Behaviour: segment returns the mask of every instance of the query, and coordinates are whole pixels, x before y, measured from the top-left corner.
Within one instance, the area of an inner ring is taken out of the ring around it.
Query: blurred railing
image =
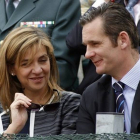
[[[13,135],[15,134],[5,136],[1,135],[0,136],[0,140],[10,140],[8,139],[13,140],[140,140],[140,134],[128,134],[122,133],[124,134],[117,133],[119,134],[77,134],[73,135],[75,134],[67,135],[57,135],[41,136],[29,137],[29,135]]]

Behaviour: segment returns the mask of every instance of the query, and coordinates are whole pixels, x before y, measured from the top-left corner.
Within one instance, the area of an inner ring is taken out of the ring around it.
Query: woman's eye
[[[29,65],[26,63],[24,63],[19,66],[23,67],[27,67]]]
[[[44,60],[39,60],[40,63],[45,63],[47,61],[43,59]]]
[[[44,62],[48,61],[48,58],[44,58],[46,59],[41,59],[40,62]]]
[[[22,63],[21,66],[26,66],[28,64],[26,63]]]
[[[20,66],[25,67],[29,66],[31,63],[27,62],[22,62],[20,65]]]

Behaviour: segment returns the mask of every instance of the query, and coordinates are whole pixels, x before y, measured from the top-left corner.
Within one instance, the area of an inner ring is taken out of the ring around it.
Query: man
[[[65,89],[66,90],[73,90],[75,84],[74,83],[77,75],[76,70],[77,64],[73,63],[75,61],[76,57],[76,53],[70,51],[67,47],[65,42],[65,38],[67,34],[80,18],[80,4],[79,0],[12,0],[15,9],[13,13],[12,13],[10,17],[7,11],[8,11],[8,5],[11,0],[0,0],[0,41],[2,41],[9,32],[13,29],[20,26],[35,26],[40,28],[49,35],[52,43],[54,47],[54,51],[58,66],[59,70],[60,80],[61,87]]]
[[[83,37],[83,44],[87,46],[85,56],[90,59],[94,64],[96,68],[96,72],[99,74],[107,74],[101,78],[97,81],[88,87],[83,94],[79,114],[79,118],[77,124],[77,133],[95,133],[96,117],[96,112],[119,112],[118,105],[118,101],[116,100],[115,85],[121,83],[125,85],[120,87],[124,87],[122,97],[124,97],[123,104],[124,109],[125,127],[127,133],[139,133],[140,113],[140,87],[139,83],[140,79],[140,63],[138,49],[138,43],[139,45],[138,36],[138,32],[132,17],[128,11],[122,6],[116,3],[111,3],[105,4],[97,8],[93,8],[88,11],[80,20],[80,22],[83,27],[82,35]]]
[[[76,25],[74,27],[68,34],[66,37],[66,43],[69,49],[70,49],[74,52],[77,52],[77,56],[80,56],[76,58],[78,59],[74,61],[76,62],[75,63],[81,62],[80,61],[81,55],[85,55],[86,49],[86,48],[82,43],[82,28],[79,22],[79,20]],[[75,91],[76,93],[83,94],[83,92],[86,88],[88,86],[92,83],[99,79],[102,75],[97,74],[96,71],[95,67],[91,60],[87,60],[87,59],[83,61],[82,62],[83,74],[84,76],[80,84],[76,90]],[[109,2],[109,0],[94,0],[91,7],[88,10],[92,7],[97,7],[103,3],[105,2]],[[89,1],[87,0],[88,1],[83,0],[82,2],[81,0],[81,6],[85,4],[86,2],[88,6],[89,5]],[[77,73],[78,71],[79,65],[77,65]]]

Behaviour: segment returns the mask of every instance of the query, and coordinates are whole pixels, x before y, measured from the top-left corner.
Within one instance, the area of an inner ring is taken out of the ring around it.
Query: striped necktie
[[[125,113],[124,110],[124,101],[125,99],[124,98],[123,91],[125,84],[119,81],[118,83],[114,83],[113,86],[114,90],[115,88],[116,103],[116,109],[118,113]],[[126,132],[125,122],[125,118],[124,121],[124,132]]]
[[[124,99],[125,101],[123,93],[124,86],[124,83],[123,83],[119,81],[118,83],[114,83],[113,86],[114,90],[115,88],[116,102],[116,108],[118,113],[124,113]]]
[[[6,10],[7,15],[7,19],[9,19],[13,12],[14,12],[15,8],[13,4],[13,0],[9,0]]]

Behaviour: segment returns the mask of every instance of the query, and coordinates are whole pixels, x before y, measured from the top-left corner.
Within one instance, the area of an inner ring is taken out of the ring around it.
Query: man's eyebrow
[[[81,43],[86,46],[88,43],[92,43],[97,44],[102,42],[100,41],[88,40],[90,41],[85,42],[87,43],[83,42]]]
[[[89,42],[88,40],[86,44],[90,44],[91,43],[96,44],[100,44],[102,41],[95,40],[97,41],[93,40],[89,40]]]

